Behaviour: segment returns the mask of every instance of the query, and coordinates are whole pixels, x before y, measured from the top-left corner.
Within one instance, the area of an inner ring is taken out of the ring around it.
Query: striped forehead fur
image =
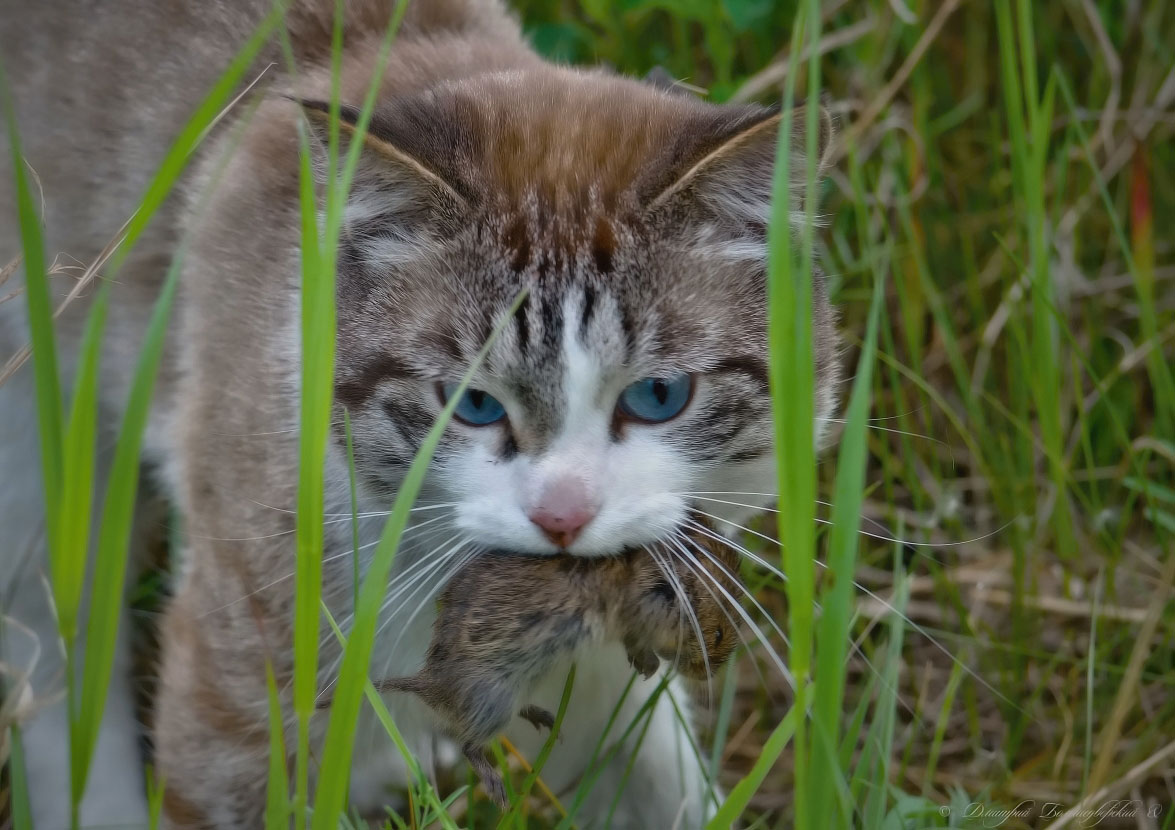
[[[565,419],[565,344],[582,342],[612,394],[639,377],[682,371],[710,374],[709,392],[696,417],[672,439],[694,460],[760,457],[770,449],[765,370],[765,246],[779,115],[762,107],[722,108],[601,72],[556,70],[489,73],[389,99],[378,106],[369,127],[374,150],[361,166],[347,211],[342,261],[356,272],[340,277],[340,291],[354,293],[353,325],[339,345],[349,404],[379,421],[391,414],[400,436],[388,459],[409,457],[428,420],[412,384],[460,376],[518,290],[528,286],[530,295],[490,354],[474,386],[516,400],[525,413],[499,448],[503,454],[538,452]],[[833,323],[821,285],[817,285],[815,322],[820,388],[831,391],[836,373]],[[466,438],[453,433],[440,448],[441,455],[458,451]],[[828,415],[833,400],[827,397],[818,408]]]
[[[502,242],[515,252],[519,268],[540,251],[557,258],[573,258],[588,250],[605,270],[621,228],[655,220],[658,213],[669,213],[671,222],[687,218],[680,241],[702,255],[735,261],[763,260],[779,115],[762,107],[719,107],[606,73],[554,69],[539,73],[518,70],[489,73],[392,100],[377,108],[368,130],[376,165],[396,169],[398,176],[382,171],[383,186],[365,185],[362,168],[345,219],[348,228],[361,229],[377,216],[397,218],[408,204],[417,210],[434,189],[483,220],[502,217]],[[371,262],[394,265],[437,252],[396,221],[358,247]],[[791,223],[798,226],[804,215],[791,209]],[[310,110],[320,117],[325,105],[311,103]],[[797,152],[792,168],[805,167]],[[358,114],[344,106],[343,119]],[[685,203],[687,210],[674,210],[674,201]]]

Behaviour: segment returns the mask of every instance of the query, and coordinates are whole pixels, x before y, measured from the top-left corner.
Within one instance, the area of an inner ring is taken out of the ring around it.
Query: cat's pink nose
[[[572,544],[586,525],[596,516],[596,510],[584,481],[574,478],[556,480],[545,488],[538,502],[528,513],[528,517],[543,533],[547,538],[560,548],[566,549]]]

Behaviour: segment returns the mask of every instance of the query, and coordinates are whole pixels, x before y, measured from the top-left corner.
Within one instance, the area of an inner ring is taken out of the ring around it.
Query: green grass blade
[[[95,454],[100,348],[108,302],[108,291],[103,289],[95,300],[88,315],[79,353],[80,357],[64,444],[62,492],[54,548],[50,550],[50,572],[58,620],[58,627],[68,647],[74,642],[86,571],[95,470]]]
[[[666,684],[658,694],[666,697],[683,732],[678,734],[686,738],[692,758],[688,758],[683,751],[682,740],[675,741],[676,749],[673,760],[679,780],[684,780],[688,774],[685,768],[686,763],[691,760],[701,772],[705,770],[705,760],[700,748],[692,735],[693,724],[680,708],[670,687]],[[636,741],[628,748],[629,756],[620,780],[612,794],[612,800],[608,814],[605,820],[605,826],[611,826],[615,812],[619,807],[629,779],[637,761],[641,748],[652,723],[653,714],[651,711],[641,725]],[[714,791],[713,782],[707,781],[706,793],[716,807],[720,806]]]
[[[324,508],[324,469],[332,408],[336,316],[335,299],[337,247],[345,203],[391,45],[407,5],[402,0],[390,18],[341,176],[337,175],[340,132],[340,81],[343,29],[343,3],[336,2],[332,33],[332,89],[328,124],[325,229],[321,237],[309,146],[303,124],[299,122],[302,261],[301,317],[302,373],[300,400],[299,465],[296,526],[295,651],[294,710],[298,720],[295,781],[295,827],[303,827],[309,795],[309,720],[314,710],[317,693]]]
[[[620,779],[611,795],[612,799],[609,810],[604,823],[607,828],[612,826],[614,815],[624,794],[627,784],[653,720],[653,713],[650,709],[648,716],[644,718],[635,741],[628,749],[628,758]],[[679,756],[676,760],[679,773],[684,772],[681,768],[682,760]],[[669,694],[667,686],[664,693]]]
[[[676,742],[680,750],[683,744],[687,745],[690,753],[688,757],[682,752],[678,751],[678,764],[683,765],[687,760],[693,762],[696,766],[697,770],[705,774],[708,769],[708,761],[703,750],[694,733],[694,725],[689,712],[682,707],[671,688],[665,692],[675,716],[682,729],[682,733],[686,740]],[[707,778],[706,797],[714,807],[721,806],[715,790],[716,778]],[[680,774],[686,775],[683,767]]]
[[[909,594],[909,580],[901,570],[901,546],[895,546],[895,563],[893,609],[889,615],[889,636],[882,668],[881,688],[874,711],[874,717],[866,736],[865,743],[854,777],[856,781],[865,783],[868,787],[863,806],[862,827],[882,827],[889,796],[890,766],[893,749],[901,660],[905,634],[905,609]]]
[[[361,146],[373,113],[384,69],[387,63],[391,46],[395,39],[408,7],[408,0],[398,0],[388,23],[376,62],[376,70],[368,87],[353,134],[337,186],[332,188],[327,198],[334,200],[328,205],[326,237],[332,246],[337,246],[342,222],[342,203],[350,189],[361,152]]]
[[[577,665],[573,663],[569,669],[555,717],[553,725],[538,755],[532,764],[532,768],[525,778],[519,790],[519,797],[499,823],[499,827],[503,827],[516,818],[535,784],[538,780],[560,735],[561,728],[574,686]]]
[[[853,575],[855,570],[868,451],[866,431],[870,405],[878,326],[884,297],[884,275],[883,271],[875,280],[863,349],[857,366],[839,450],[828,550],[827,571],[828,586],[823,593],[821,618],[818,625],[816,683],[813,714],[816,728],[822,732],[824,740],[814,741],[812,748],[814,773],[812,787],[813,823],[819,827],[847,827],[851,816],[833,812],[839,802],[832,798],[833,780],[841,774],[836,752],[838,744],[853,600]]]
[[[374,643],[376,623],[401,535],[408,524],[411,508],[422,486],[434,452],[463,392],[501,332],[513,317],[527,293],[524,289],[516,298],[478,354],[422,443],[401,485],[363,583],[353,625],[344,650],[341,669],[332,702],[323,753],[312,826],[317,830],[332,830],[345,804],[355,730],[364,683]]]
[[[294,827],[304,827],[309,798],[309,720],[314,711],[317,693],[324,508],[324,469],[330,408],[334,344],[334,271],[322,265],[322,247],[317,225],[317,206],[310,153],[303,125],[299,121],[299,136],[301,141],[300,170],[302,291],[301,296],[301,332],[302,366],[300,398],[299,473],[296,501],[296,545],[294,635],[293,640],[295,661],[293,703],[298,722],[295,755]],[[321,309],[324,302],[330,309]]]
[[[740,655],[737,651],[723,673],[723,683],[713,735],[711,753],[708,769],[708,778],[711,784],[707,797],[713,799],[715,795],[713,785],[718,779],[722,756],[726,746],[733,709],[738,678],[737,662]]]
[[[325,462],[329,439],[333,386],[336,319],[335,293],[336,289],[335,249],[328,234],[320,237],[317,199],[310,152],[303,124],[299,122],[302,277],[300,300],[302,370],[300,396],[299,464],[296,523],[296,575],[294,645],[295,660],[294,707],[298,722],[295,793],[295,828],[304,827],[309,795],[309,722],[317,698],[322,566],[324,539]],[[337,182],[343,13],[342,4],[336,1],[331,34],[331,89],[326,152],[328,225],[347,197]]]
[[[386,732],[390,736],[408,765],[409,770],[423,801],[435,812],[437,819],[446,830],[457,830],[457,826],[448,814],[444,803],[440,799],[399,730],[379,693],[371,682],[367,681],[364,686],[364,694]]]
[[[7,76],[0,66],[0,99],[7,128],[26,283],[27,308],[33,359],[43,482],[49,550],[57,549],[54,536],[60,511],[63,426],[62,405],[53,321],[53,311],[45,259],[44,245],[40,216],[30,190],[14,106],[10,96]]]
[[[790,68],[784,94],[784,112],[779,134],[773,182],[772,211],[768,227],[768,307],[769,364],[779,495],[778,529],[783,546],[784,571],[788,574],[788,625],[791,642],[789,664],[797,686],[796,711],[806,713],[812,659],[816,539],[815,360],[812,337],[813,232],[818,138],[821,120],[818,111],[820,9],[815,1],[802,4],[793,29]],[[791,224],[794,80],[797,74],[801,31],[808,51],[808,103],[804,132],[805,184],[803,191],[804,218],[797,251],[793,250]],[[809,827],[811,791],[806,716],[801,714],[795,723],[794,820],[797,826]]]
[[[422,800],[429,804],[437,813],[445,827],[455,829],[436,793],[420,765],[408,746],[379,693],[371,682],[367,681],[364,687],[364,694],[388,736],[399,751],[409,773],[410,783],[414,783],[421,791]],[[337,624],[328,607],[323,603],[322,608],[323,614],[334,635],[340,644],[345,646],[347,639]]]
[[[358,493],[355,468],[353,437],[349,410],[344,409],[344,422],[345,442],[348,470],[348,481],[350,500],[352,542],[353,590],[353,609],[358,606],[361,579],[360,566],[360,543],[358,513]]]
[[[594,782],[593,773],[599,769],[598,761],[614,725],[624,704],[635,685],[638,675],[632,672],[626,685],[617,699],[585,765],[585,772],[577,786],[572,805],[568,810],[568,814],[556,830],[565,830],[572,827],[575,813],[585,800]]]
[[[1094,725],[1095,659],[1097,654],[1098,638],[1098,623],[1100,608],[1102,587],[1104,574],[1099,572],[1092,599],[1092,612],[1090,616],[1090,626],[1089,645],[1086,658],[1085,725],[1083,739],[1081,793],[1088,793],[1088,785],[1092,764],[1092,755],[1094,747],[1093,729]]]
[[[745,811],[751,799],[760,788],[771,768],[786,748],[794,735],[797,724],[802,720],[803,714],[797,707],[793,706],[772,732],[764,744],[761,751],[752,768],[734,787],[716,814],[707,825],[707,830],[728,830],[733,827]]]
[[[77,724],[78,734],[77,755],[73,759],[83,784],[91,762],[106,699],[113,663],[120,613],[125,602],[124,589],[131,529],[140,475],[139,457],[155,383],[161,361],[183,256],[182,247],[173,260],[153,309],[139,353],[107,483],[94,566]]]
[[[270,744],[268,774],[266,794],[265,825],[266,830],[288,830],[290,822],[290,806],[283,717],[272,665],[268,660],[266,666],[266,680],[269,709],[269,738]]]
[[[1066,468],[1057,461],[1062,456],[1063,430],[1060,401],[1061,371],[1055,347],[1056,330],[1049,306],[1055,303],[1050,267],[1044,192],[1048,145],[1048,124],[1055,85],[1051,78],[1043,104],[1038,98],[1030,9],[1024,0],[1018,0],[1019,39],[1014,24],[1009,0],[997,0],[996,6],[1002,79],[1012,147],[1013,172],[1028,240],[1032,298],[1030,344],[1034,397],[1042,440],[1050,456],[1050,471],[1057,494],[1051,519],[1058,551],[1064,556],[1075,554],[1076,546],[1068,505]],[[1021,59],[1023,71],[1017,74],[1016,57]]]
[[[293,704],[298,723],[295,756],[294,828],[304,827],[309,799],[309,720],[314,711],[318,687],[318,666],[324,518],[324,478],[332,392],[334,349],[334,268],[325,264],[317,223],[317,204],[310,156],[303,124],[298,125],[303,146],[300,161],[302,291],[300,297],[302,368],[300,397],[299,472],[296,501],[296,548],[294,632],[293,640],[295,661]]]
[[[1125,261],[1138,295],[1139,316],[1144,338],[1149,342],[1158,344],[1160,337],[1153,274],[1148,274],[1136,261],[1125,227],[1090,144],[1088,133],[1078,118],[1074,118],[1073,129],[1078,138],[1085,159],[1119,246],[1119,251]],[[1155,348],[1149,353],[1146,366],[1154,389],[1155,404],[1162,424],[1169,426],[1175,418],[1175,369],[1164,357],[1162,348]],[[1065,74],[1058,71],[1055,76],[1070,118],[1080,110]]]
[[[76,811],[84,793],[85,765],[78,745],[83,733],[77,728],[78,707],[74,682],[75,656],[73,648],[77,632],[77,623],[87,566],[95,470],[95,445],[97,428],[99,365],[101,342],[108,302],[108,291],[103,289],[90,309],[81,345],[80,360],[64,447],[63,489],[54,550],[49,551],[54,595],[57,603],[58,623],[66,648],[66,691],[70,721],[71,803]]]
[[[957,663],[952,665],[946,689],[943,695],[943,700],[937,718],[932,742],[923,777],[923,794],[927,795],[931,792],[938,761],[946,732],[954,706],[955,697],[964,677],[963,664]]]
[[[28,791],[28,784],[21,728],[14,724],[9,730],[10,740],[10,755],[7,765],[9,772],[9,794],[12,826],[14,830],[33,830],[33,826]]]
[[[860,697],[852,716],[844,731],[840,749],[840,763],[843,770],[851,770],[851,762],[863,730],[873,692],[877,684],[877,674],[870,674],[864,684],[864,688],[860,690]]]
[[[47,279],[40,222],[30,194],[6,79],[0,76],[0,86],[10,138],[27,283],[28,306],[37,392],[49,549],[65,592],[66,634],[76,627],[76,609],[86,566],[59,546],[56,537],[63,524],[62,503],[66,460],[63,455],[62,409],[53,334],[53,313]],[[104,706],[122,595],[127,541],[138,475],[138,450],[143,425],[129,426],[135,414],[129,412],[119,442],[111,475],[100,536],[79,706],[71,706],[71,800],[76,812],[84,786]],[[276,8],[200,105],[170,149],[127,227],[108,272],[115,272],[159,206],[166,199],[187,162],[282,14]],[[91,426],[80,410],[71,424],[71,439],[81,452],[69,459],[71,505],[80,503],[93,488],[92,461],[84,451]],[[69,550],[77,551],[89,524],[71,518]],[[86,361],[98,355],[97,343],[87,344],[81,371],[87,373]],[[66,656],[70,692],[75,691],[72,680],[74,655]],[[145,422],[150,385],[138,415]]]
[[[609,719],[581,778],[572,803],[567,813],[556,826],[556,830],[571,830],[574,826],[574,820],[579,810],[590,796],[600,776],[606,767],[627,743],[630,735],[650,717],[652,710],[668,687],[670,676],[665,675],[632,717],[625,729],[609,750],[600,758],[600,752],[625,700],[635,681],[636,675],[634,671],[629,683],[611,712]]]
[[[148,809],[148,830],[157,830],[161,826],[163,802],[166,785],[166,780],[156,778],[153,767],[148,766],[146,773],[146,789]]]
[[[798,263],[793,248],[791,223],[794,80],[797,73],[801,36],[811,4],[804,4],[793,25],[788,81],[785,87],[772,187],[772,209],[768,227],[768,292],[769,385],[771,394],[779,496],[778,529],[783,546],[783,569],[787,574],[788,624],[791,641],[789,664],[797,686],[795,733],[795,823],[805,827],[807,794],[807,765],[804,715],[810,670],[812,620],[814,601],[815,509],[816,488],[813,428],[814,414],[814,373],[811,331],[811,285],[801,257]],[[812,240],[809,231],[801,242]]]

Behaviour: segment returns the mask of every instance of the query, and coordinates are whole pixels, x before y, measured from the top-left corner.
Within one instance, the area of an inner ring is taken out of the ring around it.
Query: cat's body
[[[484,393],[445,434],[391,587],[418,577],[382,617],[372,675],[404,674],[420,663],[429,639],[431,591],[480,545],[543,554],[600,555],[655,541],[681,520],[693,491],[770,492],[773,468],[766,387],[763,239],[776,122],[767,110],[719,108],[602,73],[553,67],[534,56],[497,0],[413,1],[392,52],[348,209],[340,254],[335,421],[347,407],[354,426],[362,512],[383,511],[439,405],[438,390],[456,380],[522,286],[530,297],[473,382]],[[165,813],[172,827],[254,827],[263,808],[267,730],[266,659],[273,662],[289,710],[299,372],[298,122],[308,110],[289,100],[326,101],[332,0],[294,2],[290,38],[303,70],[291,79],[275,46],[262,55],[249,77],[266,70],[259,107],[242,101],[203,145],[179,192],[165,204],[116,276],[102,368],[103,447],[123,404],[147,315],[178,242],[187,239],[179,302],[144,450],[150,482],[170,499],[182,524],[187,562],[164,626],[163,668],[154,726],[157,772],[167,779]],[[2,0],[0,42],[28,160],[44,188],[47,249],[89,263],[137,208],[143,189],[183,122],[268,9],[268,0],[56,0],[31,4]],[[44,549],[32,374],[28,365],[0,389],[0,516],[5,612],[32,624],[42,643],[34,692],[45,697],[61,687],[52,616],[43,591]],[[624,757],[599,779],[601,817],[627,774],[616,827],[696,826],[705,812],[703,773],[677,765],[688,741],[667,700],[660,703],[629,775]],[[146,812],[123,646],[82,816],[91,824],[141,820]],[[570,783],[628,679],[624,650],[613,646],[581,664],[571,729],[544,774],[556,788]],[[350,506],[340,426],[329,450],[324,598],[337,619],[347,620],[352,593]],[[68,772],[64,712],[58,704],[27,725],[34,804],[42,827],[64,826]],[[361,103],[393,0],[349,1],[341,95],[349,106]],[[394,748],[362,731],[351,789],[357,806],[377,808],[401,773]],[[828,415],[836,374],[831,311],[817,282],[818,415]],[[434,741],[416,701],[391,695],[388,703],[415,748],[427,756]],[[23,302],[0,304],[0,360],[27,342]],[[20,251],[5,146],[0,260]],[[59,320],[67,389],[86,303],[79,301]],[[324,688],[337,665],[338,648],[324,626],[320,669]],[[535,702],[553,709],[561,677],[536,690]],[[5,647],[19,665],[33,650],[10,632]],[[359,529],[365,546],[377,537],[382,519],[370,515]],[[499,398],[504,415],[485,427],[470,425],[486,416]],[[639,686],[619,716],[630,717],[645,698]],[[532,731],[516,736],[524,751],[535,746]]]

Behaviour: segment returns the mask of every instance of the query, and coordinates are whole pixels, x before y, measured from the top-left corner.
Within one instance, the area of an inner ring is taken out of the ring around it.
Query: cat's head
[[[660,538],[681,520],[696,493],[721,501],[693,502],[709,513],[729,515],[721,500],[763,504],[774,487],[771,411],[767,382],[766,233],[779,115],[760,106],[720,107],[605,74],[549,69],[488,75],[381,103],[372,119],[346,211],[340,248],[337,404],[351,413],[357,469],[368,492],[387,499],[394,491],[446,398],[523,288],[529,294],[490,350],[445,432],[430,473],[430,496],[453,506],[458,529],[485,545],[535,553],[610,554]],[[821,278],[813,276],[817,417],[830,416],[838,380],[834,319]],[[306,109],[323,130],[322,105]],[[806,167],[797,152],[791,166],[799,177]],[[828,143],[828,126],[821,116],[821,147]],[[352,122],[357,114],[344,106],[341,120]]]

